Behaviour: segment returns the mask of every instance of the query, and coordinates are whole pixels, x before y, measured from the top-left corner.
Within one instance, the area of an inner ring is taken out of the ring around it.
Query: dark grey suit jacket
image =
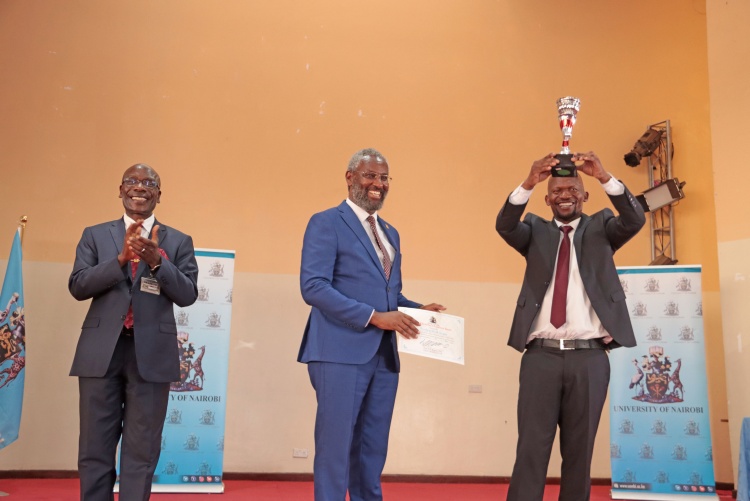
[[[136,356],[139,374],[146,380],[152,382],[170,382],[179,380],[179,358],[173,305],[188,306],[197,300],[197,281],[198,269],[191,237],[158,222],[159,247],[165,251],[167,259],[162,258],[161,268],[154,274],[161,287],[159,296],[140,291],[141,276],[150,276],[146,262],[139,263],[136,279],[131,280],[129,264],[121,268],[117,260],[124,241],[125,226],[123,218],[86,228],[77,247],[75,263],[68,283],[71,294],[78,300],[93,299],[83,324],[70,375],[85,377],[102,377],[106,373],[132,299],[133,306]]]
[[[616,218],[611,209],[604,209],[590,216],[582,215],[573,240],[582,281],[593,308],[606,330],[613,338],[612,347],[624,346],[631,347],[636,345],[635,339],[625,300],[625,295],[619,280],[613,258],[614,253],[636,234],[645,223],[645,215],[641,206],[626,188],[624,194],[609,197],[619,214]],[[560,231],[554,221],[549,221],[529,213],[520,221],[526,205],[513,205],[507,199],[496,219],[496,229],[503,239],[526,258],[527,266],[512,325],[508,344],[519,351],[523,351],[533,322],[540,308],[546,292],[552,280],[560,235]]]

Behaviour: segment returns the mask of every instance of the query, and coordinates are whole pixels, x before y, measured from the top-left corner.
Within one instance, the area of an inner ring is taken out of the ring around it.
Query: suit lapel
[[[161,244],[162,244],[167,237],[167,227],[162,224],[156,219],[154,219],[154,226],[159,226],[159,232],[158,230],[157,235],[159,238],[159,247],[164,248]],[[153,232],[153,227],[151,229]]]
[[[582,214],[580,219],[581,219],[575,232],[574,231],[573,244],[575,249],[577,261],[580,269],[582,254],[582,240],[584,232],[591,220],[589,216]]]
[[[119,220],[112,221],[110,224],[110,232],[117,250],[118,254],[122,252],[123,245],[125,233],[125,226],[124,219],[120,218]]]
[[[549,241],[548,241],[550,261],[549,265],[549,269],[554,271],[558,253],[559,249],[561,231],[560,231],[559,227],[553,218],[549,223],[549,228],[548,235]]]
[[[379,269],[385,281],[385,276],[382,264],[378,257],[373,244],[365,230],[362,223],[348,204],[345,201],[340,204],[338,208],[342,218],[346,224],[353,232],[370,256],[375,266]]]
[[[397,244],[398,240],[396,232],[394,228],[384,220],[379,217],[378,222],[385,234],[390,244],[394,249],[394,257],[392,261],[391,272],[390,276],[392,277],[394,273],[393,272],[399,265],[400,255],[400,251]]]
[[[157,234],[158,236],[158,247],[162,249],[164,249],[163,243],[166,239],[168,235],[167,228],[167,227],[163,225],[156,220],[155,219],[154,226],[158,225],[159,227]]]

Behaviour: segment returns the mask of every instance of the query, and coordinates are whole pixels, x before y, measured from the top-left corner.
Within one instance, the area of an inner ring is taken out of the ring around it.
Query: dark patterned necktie
[[[133,316],[132,303],[130,305],[124,321],[124,327],[129,329],[133,327],[134,323]],[[137,269],[139,264],[139,260],[131,260],[130,262],[131,279],[135,280]]]
[[[385,246],[381,241],[379,236],[375,224],[375,218],[371,215],[366,218],[366,221],[369,223],[375,239],[376,244],[381,251],[383,255],[383,266],[386,279],[389,279],[392,266],[391,258]]]
[[[557,265],[555,276],[555,282],[554,286],[550,321],[553,326],[557,328],[561,327],[566,321],[566,315],[567,293],[569,278],[570,254],[570,242],[569,233],[573,228],[567,225],[559,227],[563,232],[563,238],[558,252]]]

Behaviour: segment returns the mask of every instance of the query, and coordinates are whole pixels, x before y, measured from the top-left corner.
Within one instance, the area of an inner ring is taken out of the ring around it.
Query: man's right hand
[[[389,312],[374,312],[370,321],[370,324],[375,326],[384,330],[394,330],[407,339],[416,339],[419,333],[417,328],[420,324],[417,320],[410,316],[399,311],[391,311]]]
[[[532,165],[531,170],[526,180],[522,183],[522,187],[527,190],[531,190],[539,183],[547,179],[551,174],[552,168],[559,163],[559,160],[555,158],[555,153],[551,153],[536,161]]]
[[[121,253],[117,257],[119,263],[122,268],[128,261],[138,258],[138,257],[130,248],[130,241],[136,238],[140,235],[141,228],[144,222],[141,218],[128,227],[125,234]]]

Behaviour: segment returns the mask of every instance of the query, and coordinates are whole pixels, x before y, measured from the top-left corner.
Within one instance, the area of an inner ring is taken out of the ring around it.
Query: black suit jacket
[[[170,382],[179,380],[179,358],[173,305],[188,306],[197,300],[197,281],[198,269],[191,237],[175,229],[156,222],[160,227],[158,231],[159,247],[165,251],[167,259],[162,258],[161,266],[155,276],[160,285],[160,295],[151,294],[140,290],[141,277],[150,275],[145,262],[140,262],[135,280],[130,279],[130,265],[121,267],[116,259],[124,242],[125,222],[121,219],[86,228],[77,247],[75,263],[68,283],[71,294],[78,300],[92,299],[88,312],[84,320],[70,375],[86,377],[101,377],[106,373],[131,302],[133,306],[136,356],[139,374],[146,380],[152,382]]]
[[[614,253],[638,232],[645,223],[645,215],[641,206],[626,188],[624,194],[609,197],[619,214],[617,218],[610,209],[604,209],[590,216],[584,214],[574,234],[573,244],[582,281],[593,308],[606,330],[613,338],[612,347],[624,346],[633,347],[636,343],[622,288],[613,259]],[[513,205],[507,199],[496,219],[496,230],[505,241],[525,257],[527,266],[512,325],[508,344],[519,351],[523,351],[533,322],[539,311],[547,289],[552,281],[560,235],[560,231],[554,221],[549,221],[532,214],[527,214],[522,222],[520,219],[527,205]]]

